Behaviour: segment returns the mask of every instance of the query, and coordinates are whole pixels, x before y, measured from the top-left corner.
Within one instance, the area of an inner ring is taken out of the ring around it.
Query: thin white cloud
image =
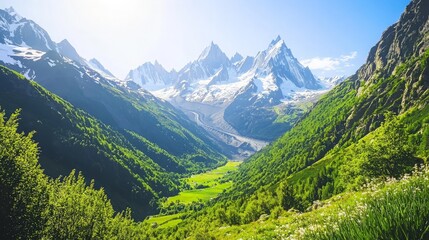
[[[357,51],[354,51],[352,52],[348,55],[342,55],[341,58],[342,61],[347,62],[357,57]]]
[[[358,52],[354,51],[350,53],[349,54],[334,58],[335,57],[326,57],[322,58],[318,57],[307,59],[301,61],[301,64],[308,67],[313,70],[334,71],[344,69],[342,68],[347,67],[354,66],[349,62],[352,60],[357,57],[357,53]]]

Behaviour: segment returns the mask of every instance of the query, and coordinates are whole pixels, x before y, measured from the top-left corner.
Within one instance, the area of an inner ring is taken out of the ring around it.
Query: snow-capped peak
[[[333,76],[329,77],[323,76],[319,76],[318,78],[323,84],[327,88],[331,88],[339,84],[345,80],[347,76],[341,75],[337,76]]]
[[[8,8],[3,9],[10,14],[16,11],[14,9],[12,6]]]
[[[229,60],[217,44],[216,44],[212,41],[210,45],[203,50],[198,59],[198,61],[200,61],[209,60],[209,61],[217,59],[223,59],[225,58]]]
[[[58,43],[57,45],[59,53],[64,56],[68,58],[77,62],[81,63],[84,61],[83,58],[81,58],[75,49],[67,39],[65,39]]]
[[[5,8],[4,11],[5,11],[10,15],[15,18],[16,21],[19,21],[24,18],[20,16],[15,10],[12,6],[8,8]]]
[[[283,42],[284,44],[284,42],[280,36],[279,34],[275,39],[272,40],[269,46],[270,47],[275,45],[280,42]]]
[[[189,63],[184,67],[178,73],[179,80],[186,80],[191,82],[200,80],[205,79],[213,75],[220,69],[223,67],[230,67],[231,63],[229,59],[224,52],[220,49],[218,45],[213,42],[209,46],[204,49],[197,60]]]
[[[150,62],[147,62],[134,69],[129,72],[124,81],[133,81],[138,84],[142,87],[147,90],[152,91],[158,90],[172,85],[177,73],[174,71],[169,72],[163,68],[163,66],[156,61],[154,63]]]
[[[2,39],[0,39],[0,43],[7,43],[12,45],[30,47],[36,50],[42,51],[46,52],[52,50],[56,50],[57,46],[50,38],[48,33],[42,28],[34,22],[30,20],[23,18],[19,15],[16,12],[13,8],[8,8],[4,9],[0,9],[0,30]]]
[[[277,36],[277,38],[273,40],[265,51],[259,52],[255,58],[254,66],[252,68],[255,73],[260,77],[264,78],[273,72],[275,80],[283,83],[290,82],[294,85],[299,88],[314,89],[318,89],[322,88],[320,82],[314,77],[309,69],[300,64],[298,60],[294,57],[292,53],[280,36]]]
[[[293,57],[293,55],[291,51],[287,46],[284,40],[279,37],[281,36],[277,36],[277,38],[272,41],[269,46],[268,49],[270,55],[274,55],[280,53]]]

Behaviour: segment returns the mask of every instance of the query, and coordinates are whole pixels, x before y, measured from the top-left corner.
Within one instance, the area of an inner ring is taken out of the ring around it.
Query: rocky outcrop
[[[402,15],[399,21],[395,24],[389,27],[383,34],[380,41],[371,49],[366,63],[358,70],[358,74],[354,76],[356,79],[365,80],[367,81],[374,77],[383,77],[390,76],[394,71],[396,66],[410,58],[420,56],[429,46],[429,23],[428,19],[429,13],[429,1],[425,0],[415,0],[407,6],[406,10]],[[384,70],[378,73],[382,69]]]

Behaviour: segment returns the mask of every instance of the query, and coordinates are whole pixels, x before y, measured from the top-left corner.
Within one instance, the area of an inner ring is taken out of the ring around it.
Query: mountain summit
[[[213,42],[211,42],[211,44],[207,47],[204,50],[200,55],[197,61],[199,63],[205,67],[208,70],[212,72],[213,70],[218,69],[223,66],[227,67],[231,64],[228,58],[225,53],[221,50],[219,46]]]
[[[168,87],[172,85],[175,77],[176,77],[176,73],[173,71],[169,72],[161,65],[156,61],[153,63],[149,62],[145,63],[137,68],[130,71],[124,80],[129,81],[133,81],[141,86],[145,86],[145,90],[153,91],[161,89]]]

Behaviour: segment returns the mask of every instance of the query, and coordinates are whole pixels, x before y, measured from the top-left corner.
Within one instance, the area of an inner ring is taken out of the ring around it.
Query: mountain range
[[[267,49],[259,52],[254,56],[248,56],[244,57],[237,53],[230,58],[213,42],[205,48],[197,59],[189,63],[178,71],[173,70],[168,71],[157,62],[153,63],[148,62],[130,71],[125,80],[134,82],[161,99],[165,99],[184,112],[220,140],[239,149],[244,156],[248,156],[261,148],[291,128],[296,121],[302,116],[321,95],[344,79],[340,76],[335,80],[326,78],[322,81],[314,76],[308,68],[303,66],[294,56],[283,40],[279,36],[268,45]]]

